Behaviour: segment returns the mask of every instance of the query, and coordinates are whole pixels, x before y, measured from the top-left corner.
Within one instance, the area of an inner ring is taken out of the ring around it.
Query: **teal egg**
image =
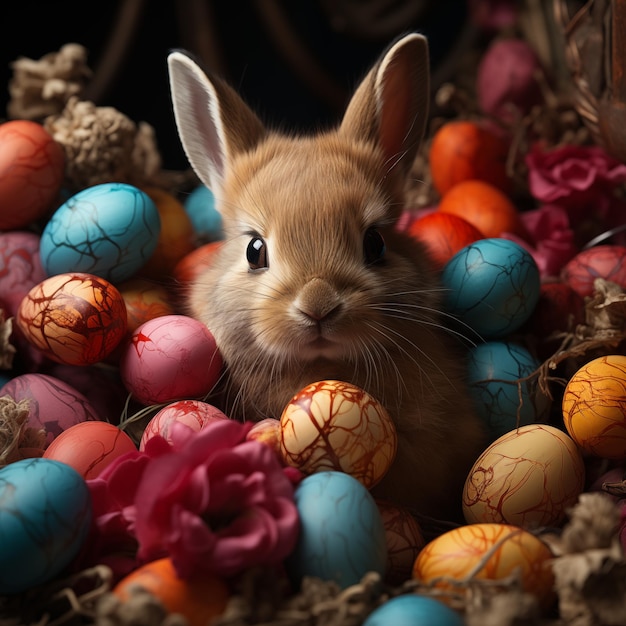
[[[494,339],[503,338],[520,328],[527,321],[534,311],[540,296],[540,272],[531,254],[517,243],[503,238],[485,238],[477,241],[463,248],[452,257],[443,268],[441,279],[445,292],[444,305],[446,310],[484,339]]]
[[[214,241],[219,240],[223,237],[222,226],[222,218],[215,205],[215,197],[211,190],[204,185],[198,185],[189,195],[184,202],[184,207],[192,223],[195,233],[200,239],[208,241]]]
[[[412,594],[408,594],[395,597],[386,602],[373,611],[363,623],[363,626],[462,626],[466,623],[458,613],[434,598]]]
[[[40,241],[40,255],[43,268],[48,276],[66,273],[79,272],[93,274],[116,284],[130,278],[150,259],[156,248],[161,228],[159,213],[152,199],[137,187],[123,183],[104,183],[84,189],[70,198],[55,211],[43,230]]]
[[[536,379],[531,377],[541,363],[523,345],[512,342],[492,341],[480,344],[470,349],[468,361],[468,376],[469,390],[476,412],[484,421],[491,440],[495,439],[517,427],[539,421],[546,411],[549,404],[548,398],[537,388]],[[522,380],[530,376],[531,380]]]
[[[384,576],[387,560],[387,548],[385,530],[379,510],[371,494],[358,480],[347,474],[335,471],[325,471],[306,476],[299,485],[294,496],[301,523],[301,530],[297,544],[286,564],[290,574],[297,585],[305,575],[334,581],[343,588],[358,583],[367,572],[374,571]]]
[[[89,531],[92,513],[90,493],[83,477],[69,465],[53,460],[41,458],[31,458],[10,463],[0,470],[0,595],[20,593],[36,585],[46,583],[62,572],[78,553],[84,542]]]

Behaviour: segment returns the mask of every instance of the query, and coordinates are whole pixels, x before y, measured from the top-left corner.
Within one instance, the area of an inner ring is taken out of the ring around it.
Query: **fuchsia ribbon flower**
[[[203,573],[232,576],[254,565],[277,565],[294,549],[299,530],[299,519],[294,500],[294,487],[300,476],[290,468],[284,468],[271,448],[261,442],[245,440],[250,425],[227,420],[210,423],[197,433],[183,426],[173,428],[171,444],[159,436],[151,438],[143,452],[130,453],[118,459],[95,479],[88,481],[94,505],[95,527],[91,543],[91,559],[110,564],[118,576],[144,562],[169,555],[180,577],[186,578]]]

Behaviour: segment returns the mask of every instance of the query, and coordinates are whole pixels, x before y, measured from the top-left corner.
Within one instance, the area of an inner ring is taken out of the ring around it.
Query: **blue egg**
[[[44,270],[48,276],[73,272],[83,272],[93,274],[116,284],[130,278],[149,260],[156,248],[161,228],[159,213],[152,199],[140,189],[124,183],[103,183],[83,190],[70,198],[56,210],[42,232],[40,244],[40,256]]]
[[[222,228],[222,218],[215,205],[215,197],[211,190],[204,185],[199,185],[190,194],[184,202],[184,207],[192,223],[195,232],[202,240],[213,241],[222,239],[223,235]]]
[[[387,560],[387,548],[385,530],[379,510],[371,494],[358,480],[347,474],[336,471],[324,471],[307,476],[299,485],[294,496],[301,522],[301,529],[297,545],[287,561],[287,569],[297,585],[305,575],[334,581],[343,588],[358,583],[367,572],[375,571],[384,576]]]
[[[467,325],[484,339],[502,338],[520,328],[531,316],[538,302],[540,293],[540,275],[538,267],[531,254],[518,244],[503,238],[488,238],[476,241],[457,252],[444,266],[441,279],[446,291],[444,305],[447,311]]]
[[[468,366],[469,391],[476,411],[486,424],[488,433],[493,440],[514,429],[519,425],[526,425],[539,421],[547,409],[549,403],[548,399],[537,387],[537,378],[521,382],[536,371],[540,363],[524,346],[511,342],[490,341],[476,346],[469,351]]]
[[[465,622],[458,613],[438,600],[430,597],[413,594],[409,594],[394,597],[378,607],[367,617],[362,626],[463,626]]]
[[[78,553],[89,531],[92,513],[90,493],[84,478],[69,465],[46,458],[34,458],[13,462],[0,469],[0,594],[20,593],[32,587],[49,581],[62,572]]]

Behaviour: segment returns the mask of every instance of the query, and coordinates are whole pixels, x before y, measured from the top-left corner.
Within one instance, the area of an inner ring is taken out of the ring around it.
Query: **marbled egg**
[[[324,470],[336,470],[346,472],[370,488],[377,484],[386,473],[394,460],[397,448],[397,435],[394,423],[386,410],[378,401],[363,390],[351,384],[342,381],[326,380],[310,384],[295,395],[284,409],[280,418],[281,436],[281,455],[284,462],[308,474]]]
[[[13,120],[0,124],[0,230],[10,230],[22,228],[43,217],[57,199],[63,182],[65,163],[65,155],[62,148],[44,128],[41,124],[27,120]]]
[[[601,278],[615,283],[626,290],[626,246],[608,244],[595,246],[581,251],[563,267],[561,274],[561,280],[583,297],[592,295],[594,291],[594,282],[596,278]]]
[[[164,403],[187,398],[193,399],[206,395],[217,382],[222,369],[222,358],[212,334],[204,324],[190,317],[183,315],[167,315],[150,320],[138,327],[120,356],[120,373],[125,386],[137,401],[145,405]]]
[[[151,319],[165,315],[170,315],[175,313],[168,290],[163,285],[149,279],[136,277],[120,283],[117,287],[124,300],[126,306],[128,334],[132,334],[140,325]]]
[[[438,600],[427,596],[408,593],[390,599],[378,606],[365,620],[361,626],[464,626],[465,622],[459,613]]]
[[[280,421],[274,418],[265,418],[255,423],[246,434],[246,440],[252,440],[257,441],[269,446],[276,454],[278,458],[281,458],[281,447],[280,449],[281,434]]]
[[[137,449],[129,435],[112,424],[100,421],[89,421],[79,423],[69,427],[57,436],[44,452],[44,457],[68,464],[87,480],[95,478],[116,458]]]
[[[538,301],[540,292],[540,275],[538,267],[531,254],[515,242],[501,238],[487,238],[475,242],[463,248],[453,256],[443,268],[442,281],[445,292],[445,309],[484,339],[502,338],[518,329],[529,319]]]
[[[57,274],[46,279],[31,289],[21,302],[17,312],[16,322],[26,339],[48,358],[56,362],[74,365],[89,365],[102,361],[112,353],[127,332],[127,317],[124,299],[116,288],[108,281],[95,275],[80,273]]]
[[[297,586],[305,575],[334,581],[343,588],[358,583],[367,572],[374,571],[384,576],[387,558],[385,530],[377,505],[368,490],[357,480],[343,472],[323,471],[304,478],[296,489],[295,500],[300,518],[301,528],[296,546],[285,563],[289,573]]]
[[[171,430],[173,425],[177,423],[182,424],[198,432],[205,424],[217,420],[228,419],[226,415],[216,407],[208,403],[197,400],[180,400],[171,403],[161,409],[150,419],[143,432],[138,449],[143,450],[148,440],[157,435],[171,441]]]
[[[48,582],[61,573],[77,555],[84,542],[89,530],[92,512],[90,494],[85,481],[75,470],[64,463],[42,458],[19,460],[0,469],[0,576],[0,595],[21,593],[34,586]]]
[[[575,504],[584,487],[585,479],[585,469],[581,452],[575,443],[567,434],[552,426],[544,424],[531,424],[512,431],[495,440],[476,460],[466,479],[462,497],[463,513],[467,523],[490,522],[509,523],[528,529],[559,525],[565,517],[567,510]]]
[[[568,433],[579,446],[590,454],[608,459],[621,460],[626,458],[626,355],[610,354],[593,359],[579,368],[567,383],[562,402],[563,420]]]
[[[413,572],[413,578],[424,583],[430,583],[443,592],[458,593],[458,586],[471,575],[475,579],[497,581],[504,580],[513,575],[520,576],[523,590],[536,596],[545,609],[554,603],[554,579],[550,562],[554,556],[548,546],[533,534],[515,525],[494,523],[479,523],[457,527],[442,534],[431,541],[423,548],[415,561]]]
[[[99,419],[99,414],[90,401],[80,392],[65,382],[53,376],[40,373],[28,373],[14,377],[0,389],[0,396],[8,395],[16,401],[27,400],[29,413],[27,420],[27,426],[36,430],[44,429],[46,433],[45,447],[46,447],[59,435],[69,427],[84,421]]]
[[[489,341],[475,346],[469,350],[467,364],[469,391],[476,411],[485,423],[489,440],[494,440],[518,426],[525,425],[538,421],[546,412],[550,403],[548,398],[541,390],[535,381],[526,379],[535,372],[541,364],[523,345],[511,342]]]
[[[42,232],[40,250],[42,264],[48,276],[73,272],[82,272],[96,275],[116,284],[133,276],[150,258],[156,248],[161,228],[159,213],[154,203],[146,193],[131,185],[123,183],[103,183],[85,189],[74,195],[56,210]]]

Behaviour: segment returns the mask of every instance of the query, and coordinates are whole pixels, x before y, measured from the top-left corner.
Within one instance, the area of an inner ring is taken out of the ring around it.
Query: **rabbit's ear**
[[[221,190],[225,172],[230,159],[238,153],[248,150],[258,143],[265,133],[264,125],[255,114],[226,82],[214,76],[211,81],[202,69],[186,54],[177,51],[169,54],[168,63],[171,93],[176,124],[184,151],[192,167],[200,179],[217,197],[221,197]]]
[[[389,168],[400,167],[404,174],[408,172],[415,158],[425,130],[430,96],[429,77],[429,57],[427,39],[420,34],[409,34],[396,41],[382,56],[357,89],[348,105],[339,132],[356,139],[373,141],[381,147]]]

